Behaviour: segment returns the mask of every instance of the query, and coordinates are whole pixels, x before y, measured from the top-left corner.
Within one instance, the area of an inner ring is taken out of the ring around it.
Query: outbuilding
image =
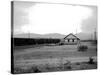
[[[65,44],[72,45],[79,44],[80,43],[80,39],[76,36],[73,34],[71,33],[69,34],[62,39],[61,38],[60,44]]]

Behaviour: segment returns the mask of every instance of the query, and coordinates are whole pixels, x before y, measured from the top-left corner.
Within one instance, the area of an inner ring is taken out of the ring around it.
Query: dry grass
[[[96,62],[92,64],[91,64],[87,62],[80,62],[72,63],[69,61],[63,64],[61,62],[60,64],[56,64],[56,66],[52,66],[55,64],[51,65],[49,64],[41,65],[43,64],[39,65],[36,65],[38,66],[34,65],[32,66],[27,68],[23,67],[15,67],[14,72],[14,73],[18,74],[19,73],[34,73],[47,72],[60,71],[66,71],[75,70],[79,70],[92,69],[96,69],[97,67],[97,62]]]
[[[86,52],[78,52],[77,50],[77,46],[75,45],[70,45],[54,46],[41,46],[33,47],[32,49],[32,45],[30,48],[22,48],[15,51],[14,52],[14,69],[15,67],[14,72],[17,73],[32,73],[45,72],[60,71],[76,70],[89,69],[96,69],[97,67],[97,59],[95,59],[95,63],[92,64],[88,63],[89,59],[89,57],[95,57],[95,58],[97,57],[97,53],[96,49],[97,49],[96,45],[92,45],[92,44],[88,42],[87,44],[86,42],[81,44],[89,46],[88,47],[88,48]]]

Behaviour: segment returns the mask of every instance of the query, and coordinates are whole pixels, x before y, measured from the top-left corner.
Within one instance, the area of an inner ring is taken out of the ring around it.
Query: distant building
[[[73,34],[71,33],[69,34],[65,37],[62,39],[61,38],[60,44],[64,44],[71,45],[79,44],[80,43],[80,39],[76,36]]]

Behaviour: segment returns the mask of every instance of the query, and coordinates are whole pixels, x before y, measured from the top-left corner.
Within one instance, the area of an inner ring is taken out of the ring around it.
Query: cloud
[[[94,31],[97,27],[97,7],[95,6],[91,6],[93,7],[90,7],[92,11],[92,15],[88,18],[83,20],[81,24],[82,24],[81,27],[82,31],[85,32],[89,33],[94,32]]]
[[[14,15],[13,14],[14,20],[14,31],[18,31],[18,28],[19,30],[21,25],[29,24],[28,13],[29,15],[28,9],[34,5],[35,3],[28,2],[14,1],[14,11],[13,9]]]
[[[20,33],[25,32],[25,33],[29,31],[30,29],[30,32],[35,33],[42,33],[40,34],[48,33],[52,33],[50,32],[54,33],[57,32],[55,33],[60,33],[64,34],[72,32],[76,33],[75,30],[76,32],[76,27],[74,26],[79,25],[77,29],[78,29],[78,32],[92,32],[97,26],[97,7],[93,6],[71,6],[68,5],[64,6],[66,5],[50,4],[41,4],[32,2],[28,2],[14,1],[14,17],[13,15],[14,19],[14,33]],[[63,30],[60,30],[61,29]]]

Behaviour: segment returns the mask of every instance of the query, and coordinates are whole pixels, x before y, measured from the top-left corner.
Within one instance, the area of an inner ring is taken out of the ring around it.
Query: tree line
[[[30,45],[43,44],[55,44],[60,42],[60,39],[52,38],[12,38],[10,39],[14,41],[13,42],[14,46],[21,46],[26,45]]]

